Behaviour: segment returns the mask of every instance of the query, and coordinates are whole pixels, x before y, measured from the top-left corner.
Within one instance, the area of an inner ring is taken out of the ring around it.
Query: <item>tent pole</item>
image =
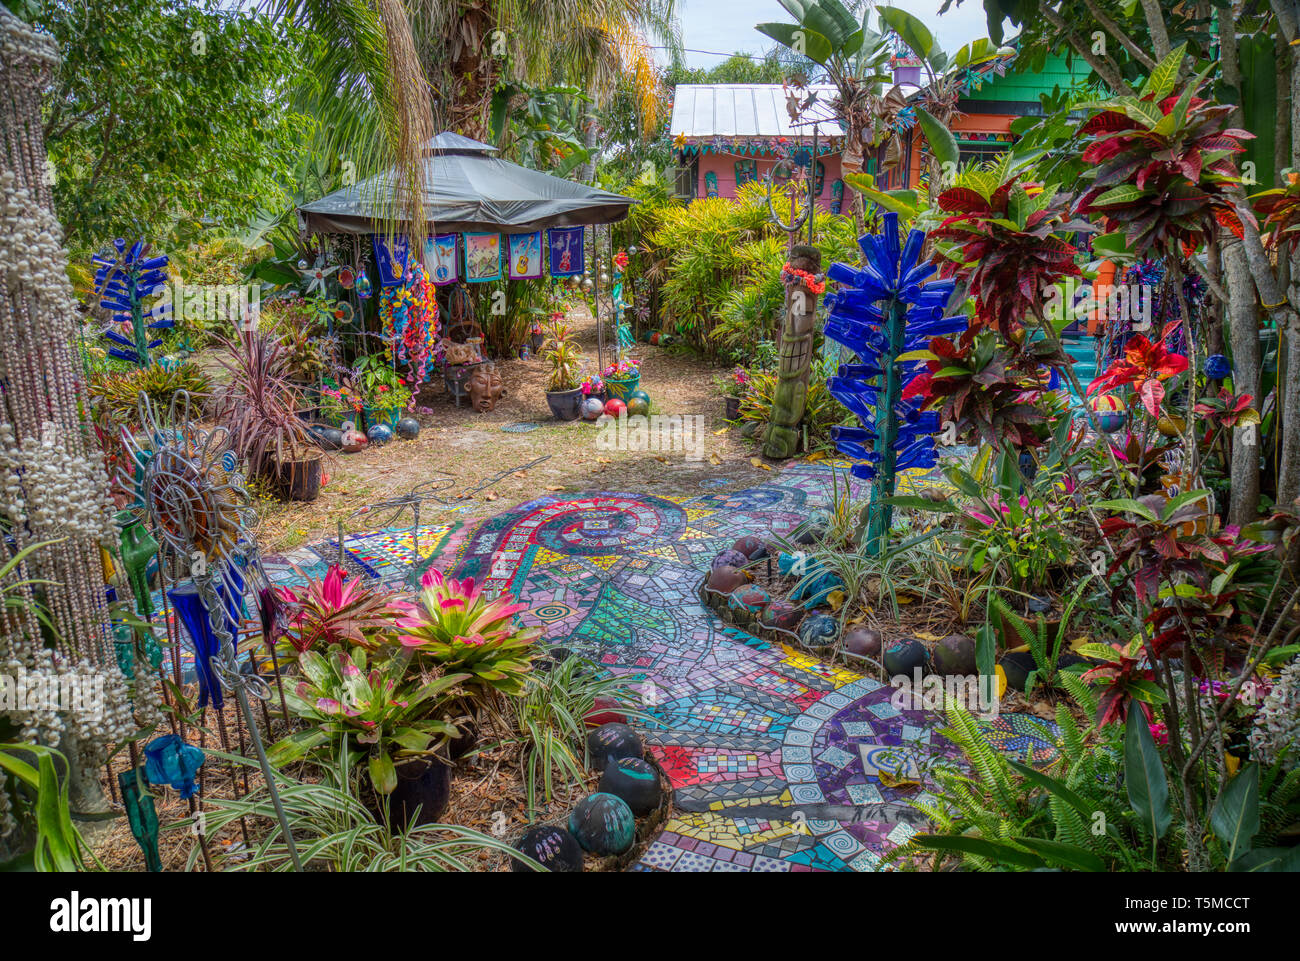
[[[602,376],[604,367],[603,360],[603,346],[604,336],[600,316],[600,286],[599,279],[600,263],[599,254],[600,248],[599,225],[593,225],[593,258],[591,278],[593,285],[593,298],[596,327],[598,359],[598,368],[595,376]]]

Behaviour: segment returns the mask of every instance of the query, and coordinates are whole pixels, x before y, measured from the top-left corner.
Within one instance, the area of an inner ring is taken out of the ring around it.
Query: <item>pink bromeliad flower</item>
[[[525,604],[514,603],[508,595],[489,600],[472,578],[457,580],[431,568],[421,579],[421,599],[423,610],[398,622],[398,626],[408,632],[400,638],[402,645],[419,648],[434,644],[459,644],[476,646],[518,635],[519,631],[513,624],[513,616],[527,609]]]

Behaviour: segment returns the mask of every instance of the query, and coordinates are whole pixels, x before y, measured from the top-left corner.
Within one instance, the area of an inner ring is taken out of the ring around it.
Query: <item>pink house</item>
[[[796,122],[789,115],[784,87],[777,84],[685,84],[676,86],[668,132],[681,167],[687,170],[693,197],[734,197],[739,184],[764,179],[782,157],[788,156],[817,178],[818,202],[823,209],[838,213],[843,207],[845,187],[841,177],[841,157],[845,134],[831,107],[836,88],[820,84],[809,88],[818,98]],[[778,176],[789,176],[789,165],[778,171]]]

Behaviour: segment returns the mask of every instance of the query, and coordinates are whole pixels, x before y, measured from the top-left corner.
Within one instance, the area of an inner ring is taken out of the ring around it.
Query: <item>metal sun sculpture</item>
[[[164,546],[189,561],[193,590],[187,605],[180,590],[171,592],[193,641],[201,689],[208,686],[218,709],[221,705],[220,688],[236,696],[295,866],[301,868],[247,695],[266,701],[272,692],[263,678],[239,670],[235,631],[250,575],[264,580],[254,542],[244,534],[254,520],[236,455],[230,448],[227,428],[204,430],[192,419],[189,393],[178,390],[171,400],[165,422],[161,424],[151,400],[142,392],[138,401],[140,434],[123,428],[122,439],[133,470],[119,473],[119,483],[136,494],[137,505],[147,511]]]

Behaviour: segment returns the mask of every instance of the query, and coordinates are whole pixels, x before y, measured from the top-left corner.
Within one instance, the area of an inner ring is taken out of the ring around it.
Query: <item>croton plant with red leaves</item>
[[[1152,76],[1138,97],[1120,97],[1088,107],[1102,108],[1079,129],[1080,136],[1097,138],[1082,153],[1094,185],[1080,198],[1077,213],[1100,217],[1107,232],[1122,232],[1128,248],[1139,257],[1186,254],[1212,238],[1220,225],[1242,238],[1244,222],[1255,223],[1251,210],[1238,199],[1239,175],[1231,156],[1244,150],[1240,142],[1255,135],[1228,125],[1234,106],[1215,104],[1194,95],[1203,78],[1188,82],[1180,93],[1173,92],[1174,78],[1182,58],[1180,47]]]
[[[984,328],[994,327],[1009,341],[1027,318],[1040,317],[1045,292],[1067,277],[1082,273],[1073,260],[1079,251],[1056,234],[1094,230],[1087,222],[1070,220],[1070,197],[1007,173],[1003,167],[962,172],[956,186],[942,192],[935,201],[940,210],[951,214],[928,236],[939,243],[941,277],[956,277],[966,281],[975,300],[975,314],[970,323],[968,337]]]
[[[1269,247],[1275,247],[1282,243],[1291,250],[1300,244],[1300,172],[1284,171],[1287,186],[1263,191],[1252,196],[1257,211],[1265,217],[1263,229],[1269,233],[1268,241]]]
[[[1108,392],[1118,387],[1129,386],[1137,391],[1148,413],[1153,417],[1158,417],[1165,394],[1165,382],[1188,369],[1187,357],[1167,349],[1164,341],[1180,323],[1176,321],[1166,326],[1160,342],[1152,343],[1142,335],[1134,335],[1127,343],[1124,357],[1115,361],[1087,387],[1087,394]]]

